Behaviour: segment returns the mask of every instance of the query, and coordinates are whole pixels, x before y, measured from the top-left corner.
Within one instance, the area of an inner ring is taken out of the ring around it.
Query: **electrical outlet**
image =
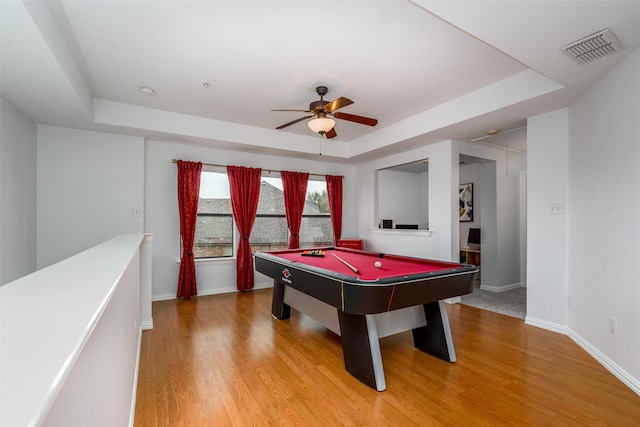
[[[140,217],[141,215],[141,209],[139,208],[131,208],[129,212],[129,216],[134,217]]]
[[[610,324],[610,332],[614,334],[617,334],[617,319],[616,319],[612,317],[609,318]]]

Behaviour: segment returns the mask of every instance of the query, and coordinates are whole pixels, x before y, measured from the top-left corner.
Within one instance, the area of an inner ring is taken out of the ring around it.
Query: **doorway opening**
[[[497,173],[497,161],[461,154],[459,160],[459,242],[461,262],[478,266],[480,271],[474,287],[474,292],[461,298],[463,304],[523,319],[526,314],[526,290],[523,277],[527,254],[522,253],[526,243],[526,190],[526,180],[523,187],[521,175],[517,173],[505,176]],[[501,263],[498,263],[498,243],[502,252]],[[509,254],[507,263],[504,258],[505,249]]]

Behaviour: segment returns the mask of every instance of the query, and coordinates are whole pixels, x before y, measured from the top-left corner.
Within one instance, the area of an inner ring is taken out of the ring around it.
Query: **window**
[[[300,244],[301,248],[306,248],[333,245],[334,237],[330,214],[326,183],[326,180],[318,181],[310,179],[307,186],[307,190],[306,205],[303,214],[300,231]]]
[[[201,175],[200,194],[194,244],[194,258],[211,258],[230,257],[234,256],[234,243],[235,231],[230,198],[229,181],[226,173],[203,171]]]
[[[262,251],[287,249],[289,234],[285,213],[284,196],[281,178],[267,177],[262,177],[260,195],[256,218],[250,239],[253,252]],[[309,179],[307,186],[307,196],[300,231],[300,248],[306,248],[333,245],[333,232],[330,219],[325,180],[319,181]]]
[[[195,258],[212,258],[231,257],[235,255],[237,232],[233,218],[230,196],[229,183],[226,173],[202,171],[194,251]],[[256,217],[250,238],[252,252],[287,249],[289,235],[285,213],[283,186],[280,177],[262,177],[259,202]],[[333,232],[330,217],[325,180],[310,180],[307,186],[307,196],[300,231],[300,242],[301,248],[333,245]]]

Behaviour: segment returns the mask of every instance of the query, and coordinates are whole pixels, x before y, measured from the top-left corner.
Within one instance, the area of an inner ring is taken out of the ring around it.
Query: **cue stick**
[[[348,267],[357,274],[361,273],[360,272],[357,268],[353,266],[343,259],[333,253],[332,254],[332,255]]]

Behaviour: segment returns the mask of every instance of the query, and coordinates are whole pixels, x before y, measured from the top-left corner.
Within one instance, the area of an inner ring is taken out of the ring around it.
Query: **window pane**
[[[208,172],[202,172],[200,190],[200,196],[194,244],[194,258],[230,257],[234,255],[233,250],[234,245],[233,238],[234,225],[231,206],[228,177],[226,173]]]
[[[330,217],[327,213],[327,215],[321,216],[307,217],[303,216],[300,235],[300,244],[301,248],[306,248],[326,246],[333,246],[333,234]]]
[[[287,249],[288,241],[288,229],[286,219],[284,215],[280,216],[268,217],[257,216],[255,220],[251,235],[250,241],[252,252],[261,251],[280,250]]]
[[[326,181],[321,181],[309,180],[307,188],[306,205],[303,214],[303,218],[300,232],[301,248],[317,247],[322,246],[329,246],[333,245],[333,231],[330,216],[328,198],[326,187]]]
[[[194,244],[194,258],[227,257],[233,256],[233,215],[211,216],[199,214],[197,219],[196,232],[196,236]]]
[[[257,213],[250,239],[250,243],[252,248],[252,252],[286,249],[288,242],[288,229],[285,215],[284,196],[282,189],[282,182],[280,178],[266,177],[262,177]]]

